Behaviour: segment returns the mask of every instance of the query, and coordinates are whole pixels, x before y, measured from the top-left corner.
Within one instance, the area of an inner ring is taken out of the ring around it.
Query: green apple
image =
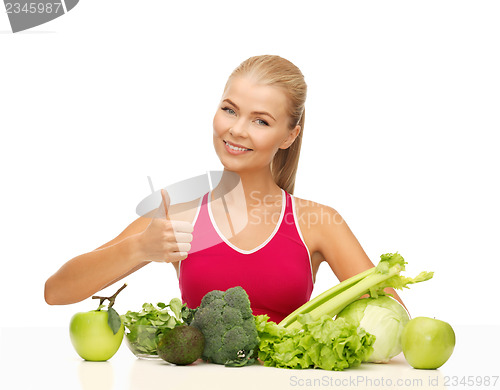
[[[87,312],[76,313],[72,318],[70,322],[70,335],[71,341],[76,351],[83,359],[91,361],[105,361],[111,358],[118,350],[122,342],[124,334],[124,325],[119,315],[112,307],[114,305],[116,297],[128,284],[124,284],[114,295],[107,297],[93,296],[92,299],[100,299],[100,303],[98,309]],[[100,310],[106,305],[102,304],[105,300],[109,300],[108,311]]]
[[[70,335],[71,341],[77,353],[84,359],[90,361],[105,361],[111,358],[118,350],[122,342],[124,334],[124,326],[122,322],[115,335],[108,323],[108,311],[100,310],[92,310],[94,311],[76,313],[72,318],[70,322]]]
[[[401,337],[401,342],[404,355],[408,363],[413,367],[419,369],[435,369],[440,367],[449,359],[453,352],[455,344],[455,334],[453,329],[447,322],[427,317],[416,317],[408,322],[403,330]]]

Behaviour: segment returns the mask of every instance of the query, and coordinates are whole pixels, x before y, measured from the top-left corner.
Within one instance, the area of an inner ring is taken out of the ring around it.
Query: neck
[[[226,199],[236,202],[240,201],[244,198],[247,204],[249,200],[259,200],[263,201],[270,196],[281,196],[281,190],[274,181],[269,166],[267,168],[258,173],[254,172],[241,172],[237,173],[232,171],[224,170],[220,181],[213,191],[214,198],[224,194]]]

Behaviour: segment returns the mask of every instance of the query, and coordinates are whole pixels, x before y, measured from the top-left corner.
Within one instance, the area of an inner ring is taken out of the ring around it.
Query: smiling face
[[[293,130],[288,129],[290,119],[287,113],[288,101],[284,92],[276,87],[256,83],[248,77],[237,76],[232,78],[221,100],[213,121],[213,139],[216,152],[219,158],[226,169],[239,173],[269,168],[277,149],[289,147],[300,131],[300,126],[296,126]]]

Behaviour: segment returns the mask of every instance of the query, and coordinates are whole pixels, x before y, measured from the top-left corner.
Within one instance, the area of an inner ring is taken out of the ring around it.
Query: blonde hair
[[[300,126],[300,132],[292,144],[286,149],[279,149],[275,155],[271,164],[271,170],[274,180],[279,187],[292,194],[294,190],[296,173],[297,171],[303,133],[305,116],[305,103],[307,92],[307,86],[305,82],[304,77],[299,68],[289,61],[277,55],[262,55],[251,57],[246,60],[237,67],[232,73],[228,79],[224,91],[226,90],[232,78],[236,76],[248,76],[257,82],[262,84],[281,88],[285,93],[289,101],[288,108],[288,114],[290,118],[289,129],[292,130],[298,125]]]

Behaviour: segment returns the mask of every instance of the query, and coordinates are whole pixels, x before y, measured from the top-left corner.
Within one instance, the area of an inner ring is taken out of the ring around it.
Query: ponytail
[[[300,127],[300,132],[292,144],[286,149],[279,149],[275,155],[271,165],[271,170],[274,180],[278,186],[290,194],[293,194],[294,190],[296,174],[298,167],[300,153],[305,119],[305,109],[304,109],[298,124]]]

